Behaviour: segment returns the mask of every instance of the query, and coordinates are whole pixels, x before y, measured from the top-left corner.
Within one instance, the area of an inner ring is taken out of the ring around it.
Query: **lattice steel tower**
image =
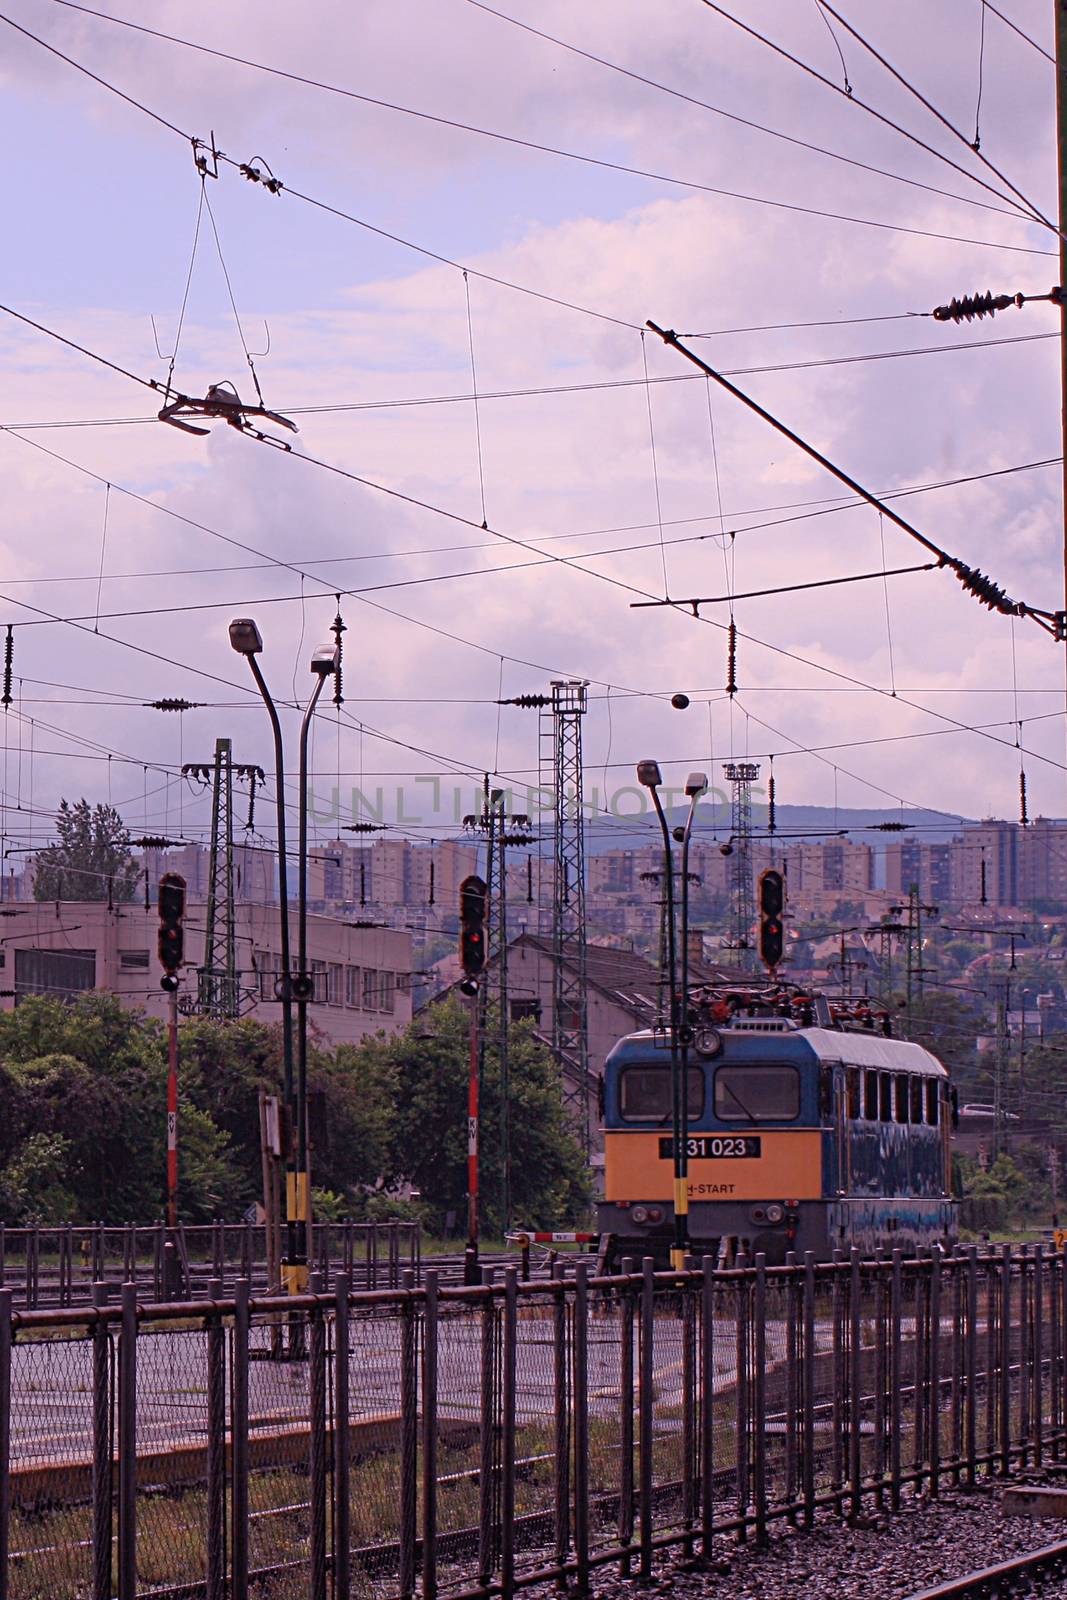
[[[551,931],[553,955],[552,1042],[564,1076],[566,1102],[572,1111],[587,1160],[592,1149],[592,1123],[589,1093],[586,948],[587,939],[582,758],[582,722],[587,710],[587,680],[552,680],[550,698],[540,711],[541,790],[551,789],[554,797],[554,846]]]
[[[186,763],[181,773],[212,785],[212,813],[205,924],[204,960],[198,971],[198,1011],[224,1020],[238,1017],[240,1009],[240,984],[236,958],[234,875],[233,777],[261,783],[265,774],[259,766],[233,763],[231,739],[217,738],[213,763]]]
[[[724,775],[733,788],[731,819],[731,837],[733,850],[730,867],[731,913],[729,948],[735,953],[735,961],[741,968],[752,968],[755,964],[753,932],[756,916],[751,839],[752,833],[751,786],[759,776],[760,766],[753,762],[728,762],[724,764]]]

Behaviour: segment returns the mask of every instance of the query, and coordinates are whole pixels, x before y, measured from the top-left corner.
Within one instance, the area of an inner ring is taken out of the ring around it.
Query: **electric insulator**
[[[512,705],[524,709],[537,709],[545,707],[551,703],[550,698],[540,694],[524,694],[508,699],[500,700],[495,703],[502,705]]]
[[[338,596],[338,610],[331,629],[336,642],[336,666],[334,676],[335,681],[333,701],[334,705],[339,707],[344,703],[343,698],[342,666],[343,656],[342,635],[347,629],[343,621],[339,608],[339,602],[340,596]]]
[[[247,818],[245,826],[245,831],[250,832],[254,831],[254,822],[256,787],[256,773],[253,771],[250,776],[249,803]]]
[[[987,608],[1009,615],[1020,615],[1024,612],[1020,604],[1008,597],[1003,589],[978,569],[969,567],[960,560],[953,558],[946,563],[956,574],[965,590],[976,597]]]
[[[731,620],[728,630],[728,652],[727,673],[726,694],[732,698],[737,693],[736,669],[736,648],[737,636],[735,623]]]
[[[179,698],[165,698],[146,704],[149,709],[156,709],[163,712],[181,712],[199,708],[200,704]]]
[[[768,780],[768,832],[773,834],[776,829],[775,786],[775,780],[772,772]]]
[[[4,678],[2,704],[6,707],[12,703],[13,636],[13,625],[7,624],[5,647]]]
[[[1019,784],[1020,796],[1020,823],[1025,828],[1028,824],[1026,775],[1024,770],[1020,770]]]
[[[1002,311],[1013,305],[1021,307],[1024,302],[1023,294],[1007,294],[993,295],[991,291],[955,298],[947,305],[939,306],[933,310],[935,320],[960,322],[994,316],[997,311]]]

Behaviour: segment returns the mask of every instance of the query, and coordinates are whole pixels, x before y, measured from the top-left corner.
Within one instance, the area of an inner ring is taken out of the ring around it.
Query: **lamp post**
[[[280,972],[275,984],[275,993],[281,1005],[283,1041],[283,1093],[287,1126],[286,1149],[286,1230],[282,1273],[286,1290],[290,1295],[299,1292],[299,1263],[296,1197],[296,1170],[293,1137],[293,1093],[294,1087],[292,1017],[293,988],[290,952],[283,741],[278,713],[256,658],[263,648],[262,638],[254,619],[240,618],[230,623],[229,635],[232,648],[246,658],[270,718],[274,742],[276,775],[278,872],[279,876]]]
[[[636,765],[639,784],[649,789],[662,833],[664,846],[669,1008],[669,1026],[672,1092],[672,1123],[674,1218],[674,1238],[671,1250],[671,1266],[676,1269],[683,1269],[687,1250],[688,1212],[688,1183],[686,1153],[682,1141],[683,1106],[687,1087],[683,1090],[680,1080],[678,997],[675,918],[671,835],[659,793],[662,777],[657,761],[645,759]]]
[[[299,1292],[305,1292],[308,1280],[309,1230],[311,1216],[307,1129],[307,1006],[313,992],[313,982],[307,968],[307,776],[309,731],[314,712],[327,679],[337,672],[339,653],[336,643],[319,647],[312,656],[311,669],[316,681],[302,720],[299,745],[298,919],[297,971],[293,983],[297,1006],[297,1052],[296,1077],[297,1155],[295,1181]]]
[[[692,1035],[689,1011],[689,848],[697,803],[708,789],[708,777],[703,771],[688,774],[684,791],[691,804],[684,826],[675,830],[675,838],[681,845],[681,932],[682,936],[681,981],[680,1071],[679,1113],[681,1154],[681,1172],[684,1182],[686,1245],[688,1249],[688,1084],[689,1051]]]

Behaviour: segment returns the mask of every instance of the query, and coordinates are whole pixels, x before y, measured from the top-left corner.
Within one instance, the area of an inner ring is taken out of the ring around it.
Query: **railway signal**
[[[784,922],[785,884],[783,874],[775,869],[766,869],[759,877],[759,954],[772,973],[782,959],[784,951]]]
[[[460,887],[460,957],[465,977],[470,980],[477,978],[484,968],[486,957],[486,944],[484,924],[486,912],[487,886],[484,880],[472,874],[464,879]]]

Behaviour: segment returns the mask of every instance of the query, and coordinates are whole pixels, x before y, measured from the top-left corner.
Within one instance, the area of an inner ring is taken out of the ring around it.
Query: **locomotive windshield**
[[[792,1121],[798,1116],[800,1107],[800,1082],[797,1068],[787,1065],[738,1065],[721,1065],[714,1075],[714,1114],[720,1120],[748,1122]]]
[[[672,1084],[670,1066],[657,1064],[653,1066],[633,1066],[623,1069],[620,1078],[620,1109],[622,1117],[628,1121],[666,1121],[672,1114]],[[704,1074],[702,1068],[690,1067],[688,1071],[688,1115],[692,1118],[700,1117],[704,1108]]]

